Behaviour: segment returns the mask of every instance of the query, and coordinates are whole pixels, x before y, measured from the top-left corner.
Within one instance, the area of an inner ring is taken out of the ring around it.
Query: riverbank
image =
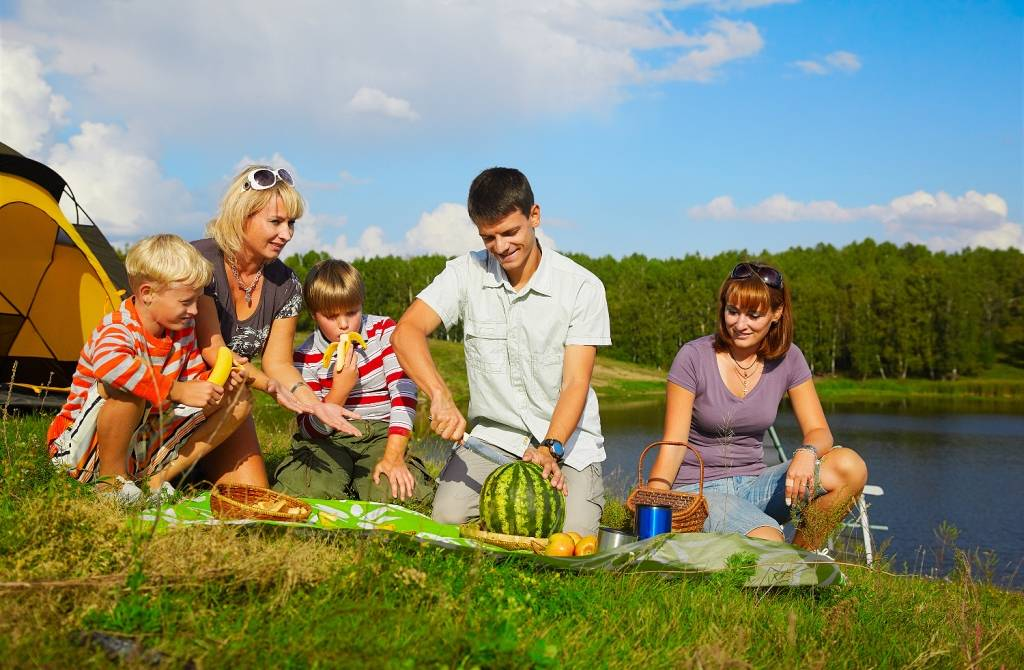
[[[815,376],[815,386],[823,403],[896,404],[911,401],[942,401],[1007,405],[1024,401],[1024,369],[998,364],[982,376],[949,380],[905,379],[875,379],[859,380],[842,377]],[[601,402],[620,403],[661,400],[665,394],[666,371],[613,359],[599,355],[596,361],[592,384]],[[431,340],[431,351],[442,375],[449,384],[458,404],[466,406],[468,399],[463,351],[460,343]]]
[[[964,561],[947,581],[889,574],[884,567],[847,566],[847,584],[823,589],[750,590],[739,587],[746,575],[741,566],[730,572],[670,579],[654,574],[576,574],[546,570],[481,554],[462,554],[400,542],[392,534],[309,533],[224,527],[194,528],[155,534],[146,524],[131,524],[134,513],[117,508],[50,467],[42,444],[48,417],[3,415],[0,480],[0,667],[444,667],[612,667],[679,668],[772,667],[1016,667],[1024,654],[1024,605],[1019,594],[981,583]],[[275,414],[257,414],[260,436],[280,431]]]

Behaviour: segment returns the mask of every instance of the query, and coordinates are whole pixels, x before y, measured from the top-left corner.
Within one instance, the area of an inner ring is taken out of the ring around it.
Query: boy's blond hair
[[[272,168],[260,165],[249,165],[233,179],[222,200],[216,218],[210,221],[207,227],[207,234],[214,239],[220,249],[228,259],[236,256],[242,246],[244,223],[248,218],[268,205],[275,197],[279,197],[289,219],[300,219],[304,212],[304,200],[294,187],[281,180],[269,188],[260,190],[244,188],[248,177],[255,170]]]
[[[365,286],[359,272],[353,265],[341,260],[330,259],[319,262],[310,269],[304,282],[303,291],[305,303],[310,312],[331,316],[347,308],[361,307],[365,299]]]
[[[213,275],[212,265],[190,244],[177,235],[169,234],[160,234],[142,239],[129,250],[125,259],[125,265],[131,287],[134,293],[143,282],[155,283],[161,289],[175,282],[193,288],[202,288],[209,284]]]

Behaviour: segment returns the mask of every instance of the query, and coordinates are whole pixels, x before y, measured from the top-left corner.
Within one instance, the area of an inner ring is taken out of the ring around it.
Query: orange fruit
[[[582,538],[580,534],[574,531],[570,531],[565,533],[571,537],[573,541],[574,545],[579,543]]]
[[[574,549],[574,543],[572,539],[568,534],[562,533],[555,533],[548,538],[548,542],[544,553],[548,556],[572,556]]]
[[[592,535],[584,537],[575,545],[574,556],[584,556],[593,554],[597,552],[598,544],[598,538]]]

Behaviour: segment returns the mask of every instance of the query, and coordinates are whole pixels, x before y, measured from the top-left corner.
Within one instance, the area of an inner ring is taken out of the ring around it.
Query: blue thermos
[[[641,504],[636,506],[636,528],[638,540],[643,540],[659,534],[671,532],[672,514],[672,508],[667,506],[645,505]]]

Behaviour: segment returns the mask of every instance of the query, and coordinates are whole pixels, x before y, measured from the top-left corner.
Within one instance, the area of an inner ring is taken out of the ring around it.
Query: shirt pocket
[[[553,403],[557,401],[561,391],[564,359],[564,349],[552,351],[551,349],[541,352],[531,352],[531,367],[537,384],[548,400]]]
[[[467,367],[489,374],[497,374],[508,373],[508,328],[506,322],[488,321],[466,319],[464,323],[464,344]]]

